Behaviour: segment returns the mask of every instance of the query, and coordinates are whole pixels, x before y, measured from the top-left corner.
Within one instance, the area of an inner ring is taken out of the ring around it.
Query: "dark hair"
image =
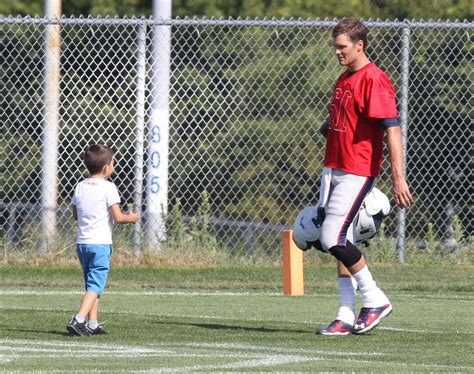
[[[96,144],[88,147],[84,154],[84,162],[86,167],[91,175],[99,173],[105,165],[109,164],[112,161],[114,153],[111,148],[105,145],[100,144]]]
[[[347,34],[351,41],[355,43],[362,39],[363,43],[363,49],[365,53],[367,42],[368,29],[362,22],[357,19],[353,18],[348,18],[341,21],[337,24],[333,30],[332,35],[333,40],[338,36],[342,34]]]

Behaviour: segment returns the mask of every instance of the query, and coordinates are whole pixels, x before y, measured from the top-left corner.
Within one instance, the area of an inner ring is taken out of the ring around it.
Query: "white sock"
[[[97,320],[89,320],[88,323],[88,327],[92,329],[93,330],[97,328],[98,326],[99,325]]]
[[[78,321],[76,322],[83,323],[85,322],[85,316],[79,315],[81,314],[76,314],[75,317],[75,319]]]
[[[340,306],[337,314],[336,319],[348,324],[353,325],[355,321],[355,303],[357,284],[354,278],[350,277],[339,277],[338,280]]]
[[[390,303],[383,291],[378,288],[367,266],[364,266],[361,270],[353,275],[357,282],[359,288],[362,295],[363,301],[363,307],[368,307],[370,308],[379,307]]]

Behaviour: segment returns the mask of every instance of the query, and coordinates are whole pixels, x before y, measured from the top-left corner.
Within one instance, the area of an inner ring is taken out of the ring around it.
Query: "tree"
[[[236,17],[299,18],[339,18],[351,16],[366,19],[435,19],[447,19],[472,20],[474,15],[474,6],[471,0],[303,0],[172,0],[173,17],[203,17],[201,16],[220,18]],[[74,1],[63,1],[63,14],[67,16],[100,16],[152,16],[152,0],[76,0]],[[20,0],[14,1],[0,0],[0,14],[7,15],[42,15],[44,11],[42,2],[35,0]]]

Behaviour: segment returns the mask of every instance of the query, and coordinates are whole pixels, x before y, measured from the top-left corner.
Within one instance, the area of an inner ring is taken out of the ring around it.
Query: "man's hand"
[[[393,195],[395,200],[397,204],[400,208],[405,208],[410,207],[413,203],[413,198],[411,194],[408,186],[404,178],[399,179],[401,180],[392,180],[393,186]]]

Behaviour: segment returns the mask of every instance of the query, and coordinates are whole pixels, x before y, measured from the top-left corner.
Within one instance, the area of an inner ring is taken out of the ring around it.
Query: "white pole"
[[[148,166],[146,211],[147,233],[147,245],[149,250],[160,250],[160,242],[166,239],[165,223],[167,211],[168,187],[168,164],[169,142],[169,102],[170,70],[171,26],[155,24],[153,28],[151,95],[151,108],[150,121],[148,129]],[[153,16],[155,21],[163,21],[171,18],[171,0],[153,0]]]
[[[135,223],[134,232],[134,251],[137,262],[139,262],[141,255],[141,227],[143,184],[143,170],[144,148],[145,107],[146,73],[146,35],[147,29],[145,24],[138,25],[137,48],[136,56],[137,60],[136,67],[137,72],[136,85],[137,85],[136,92],[137,99],[136,108],[136,142],[135,165],[134,198],[134,205],[135,209],[140,215],[140,220]]]
[[[44,110],[43,146],[42,153],[42,173],[41,204],[42,208],[41,219],[42,229],[40,243],[40,251],[45,252],[52,244],[57,231],[56,212],[57,208],[58,160],[59,105],[60,87],[60,46],[61,42],[60,31],[60,23],[46,24],[45,37],[44,84],[44,96],[43,94]],[[59,20],[61,16],[61,0],[47,0],[45,3],[45,16],[53,22],[55,18]]]

